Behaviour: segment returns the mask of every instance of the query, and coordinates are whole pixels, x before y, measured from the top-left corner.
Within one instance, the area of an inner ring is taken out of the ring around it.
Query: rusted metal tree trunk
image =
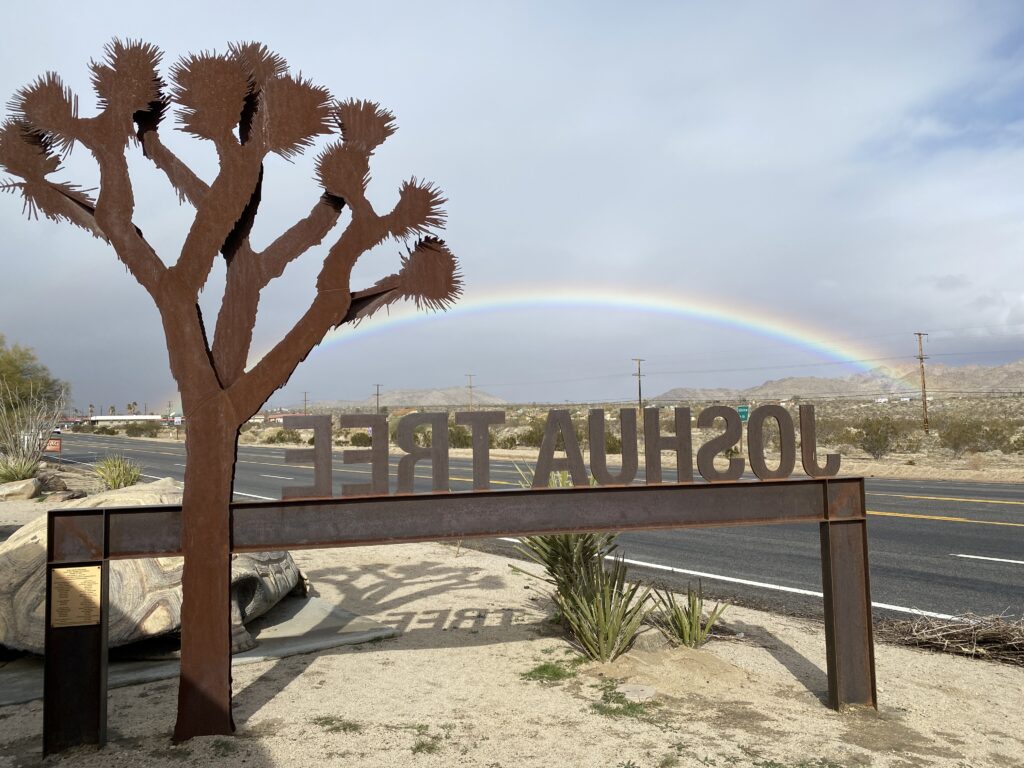
[[[187,461],[182,504],[183,510],[182,546],[187,555],[183,568],[182,640],[178,714],[174,740],[182,740],[197,735],[230,733],[235,729],[231,712],[231,667],[220,661],[230,656],[231,632],[223,607],[230,602],[230,516],[224,513],[231,501],[238,428],[213,404],[191,409],[183,402],[186,412],[195,413],[187,421],[186,441]]]
[[[425,308],[442,309],[459,296],[461,283],[455,258],[434,232],[444,227],[443,197],[437,187],[413,178],[401,186],[395,207],[379,215],[366,196],[371,155],[395,130],[394,117],[371,101],[335,101],[326,89],[289,74],[286,61],[258,43],[231,46],[227,54],[186,55],[171,68],[169,93],[158,70],[162,53],[146,43],[114,41],[107,47],[105,59],[90,64],[99,107],[96,117],[79,118],[76,98],[55,73],[48,73],[14,95],[12,114],[0,127],[0,167],[20,180],[0,183],[0,189],[21,192],[27,212],[72,223],[109,242],[123,264],[153,299],[163,324],[171,369],[182,395],[187,432],[187,453],[183,507],[184,599],[182,623],[182,667],[175,738],[231,732],[229,597],[230,506],[238,430],[288,378],[329,330],[406,298]],[[265,159],[270,153],[289,158],[302,153],[318,136],[333,136],[316,157],[316,175],[319,185],[310,213],[257,252],[248,237],[260,205]],[[261,291],[295,259],[331,235],[345,207],[352,218],[330,246],[318,276],[314,300],[297,322],[261,360],[248,360]],[[181,201],[195,208],[195,218],[175,263],[168,267],[133,221],[135,201],[125,152],[133,141],[164,175]],[[167,112],[176,103],[182,130],[214,145],[220,167],[213,181],[204,181],[160,141],[159,129]],[[349,279],[360,256],[389,239],[408,243],[399,271],[362,290],[352,290]],[[81,142],[99,165],[100,185],[95,200],[75,185],[46,178],[60,169],[60,154]],[[226,265],[226,288],[211,341],[197,300],[219,254]]]

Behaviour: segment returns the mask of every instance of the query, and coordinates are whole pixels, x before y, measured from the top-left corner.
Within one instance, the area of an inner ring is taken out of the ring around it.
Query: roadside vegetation
[[[30,349],[16,345],[8,347],[5,338],[0,334],[0,482],[26,480],[35,476],[42,460],[46,441],[60,422],[65,408],[66,385],[53,377]]]
[[[106,489],[113,490],[135,485],[141,477],[141,467],[135,462],[120,455],[115,454],[107,456],[96,462],[94,470]]]

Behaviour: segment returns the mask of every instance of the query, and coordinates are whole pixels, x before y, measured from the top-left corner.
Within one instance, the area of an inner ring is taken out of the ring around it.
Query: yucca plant
[[[589,658],[602,661],[611,661],[630,649],[648,612],[647,602],[650,589],[625,583],[627,567],[621,558],[610,558],[617,546],[615,533],[574,533],[570,534],[551,534],[523,537],[515,548],[529,559],[544,567],[546,575],[543,579],[555,588],[552,597],[558,612],[558,620],[567,630],[573,643]],[[551,474],[549,486],[564,487],[570,485],[567,472]],[[532,486],[532,472],[517,465],[524,487]],[[604,564],[610,559],[610,569]]]
[[[648,613],[647,601],[650,589],[639,584],[626,585],[627,568],[621,557],[611,559],[610,568],[606,568],[603,560],[591,560],[582,564],[572,583],[556,591],[554,599],[574,642],[584,654],[593,659],[605,662],[614,660],[631,648]]]
[[[669,591],[655,591],[655,600],[659,607],[652,615],[652,622],[670,641],[692,648],[698,648],[705,643],[712,628],[721,616],[728,604],[717,604],[705,621],[703,614],[703,597],[702,586],[699,581],[696,592],[689,584],[687,590],[686,603],[682,604],[676,601],[675,595]]]
[[[0,483],[4,483],[30,479],[35,476],[39,466],[39,461],[31,457],[2,455],[0,458]]]
[[[104,457],[95,464],[94,470],[101,480],[106,488],[112,490],[126,487],[136,484],[141,476],[141,467],[135,462],[117,454]]]

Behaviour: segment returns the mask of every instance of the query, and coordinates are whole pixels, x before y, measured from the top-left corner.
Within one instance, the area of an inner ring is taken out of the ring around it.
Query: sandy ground
[[[239,667],[234,670],[236,737],[203,737],[180,745],[170,743],[176,700],[175,680],[112,690],[109,705],[110,744],[100,752],[86,747],[47,762],[62,765],[179,765],[298,766],[313,764],[443,766],[607,766],[611,768],[690,766],[748,766],[752,768],[835,768],[839,766],[945,766],[967,768],[1024,766],[1024,669],[881,644],[875,645],[880,711],[831,712],[824,704],[827,688],[822,623],[731,606],[723,619],[729,633],[697,651],[669,648],[652,629],[632,652],[610,666],[583,662],[549,620],[552,610],[543,584],[511,569],[507,558],[441,544],[412,544],[294,553],[319,597],[403,631],[397,639]],[[42,702],[0,708],[0,766],[40,765]],[[973,468],[954,475],[948,466],[932,468],[942,479],[1021,480],[1021,468],[977,465]],[[0,526],[20,525],[51,506],[50,502],[0,502]],[[621,680],[653,687],[652,700],[629,706],[614,689]],[[559,683],[545,683],[523,676],[547,662],[571,675]],[[843,474],[874,474],[871,463],[844,459]],[[879,476],[902,476],[898,461],[878,462]],[[71,488],[92,482],[86,475],[62,473]]]
[[[109,701],[110,743],[101,751],[83,747],[47,763],[80,766],[152,765],[309,766],[607,766],[611,768],[667,768],[671,766],[747,766],[751,768],[886,766],[1012,767],[1024,765],[1024,736],[1021,732],[1024,669],[881,644],[875,646],[880,710],[834,713],[823,704],[827,688],[823,624],[730,606],[723,621],[732,634],[695,651],[668,648],[652,630],[631,653],[610,665],[583,663],[549,620],[552,608],[543,583],[513,570],[506,558],[441,544],[410,544],[295,553],[319,597],[403,631],[396,639],[234,668],[236,737],[202,737],[180,745],[171,745],[177,682],[167,681],[112,690]],[[0,708],[0,767],[40,764],[41,702]],[[0,526],[21,522],[49,506],[44,502],[0,503]],[[648,685],[657,692],[648,703],[628,705],[613,691],[619,680]],[[573,676],[547,684],[523,677],[543,663],[553,663]]]

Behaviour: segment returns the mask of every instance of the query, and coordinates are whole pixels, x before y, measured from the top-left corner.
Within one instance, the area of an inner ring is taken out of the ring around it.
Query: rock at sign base
[[[183,557],[112,560],[109,565],[109,646],[114,647],[180,629],[182,596],[181,577]],[[45,623],[46,515],[42,515],[16,531],[8,540],[0,544],[0,646],[42,654],[43,650]],[[300,572],[288,552],[235,554],[231,560],[232,620],[232,652],[246,650],[256,644],[244,629],[244,623],[265,613],[294,588],[300,579]],[[122,506],[144,506],[181,503],[181,483],[167,479],[102,493],[64,504],[61,508],[92,508]]]
[[[11,482],[0,485],[0,500],[29,500],[38,496],[42,488],[41,483],[35,477],[30,479]]]

